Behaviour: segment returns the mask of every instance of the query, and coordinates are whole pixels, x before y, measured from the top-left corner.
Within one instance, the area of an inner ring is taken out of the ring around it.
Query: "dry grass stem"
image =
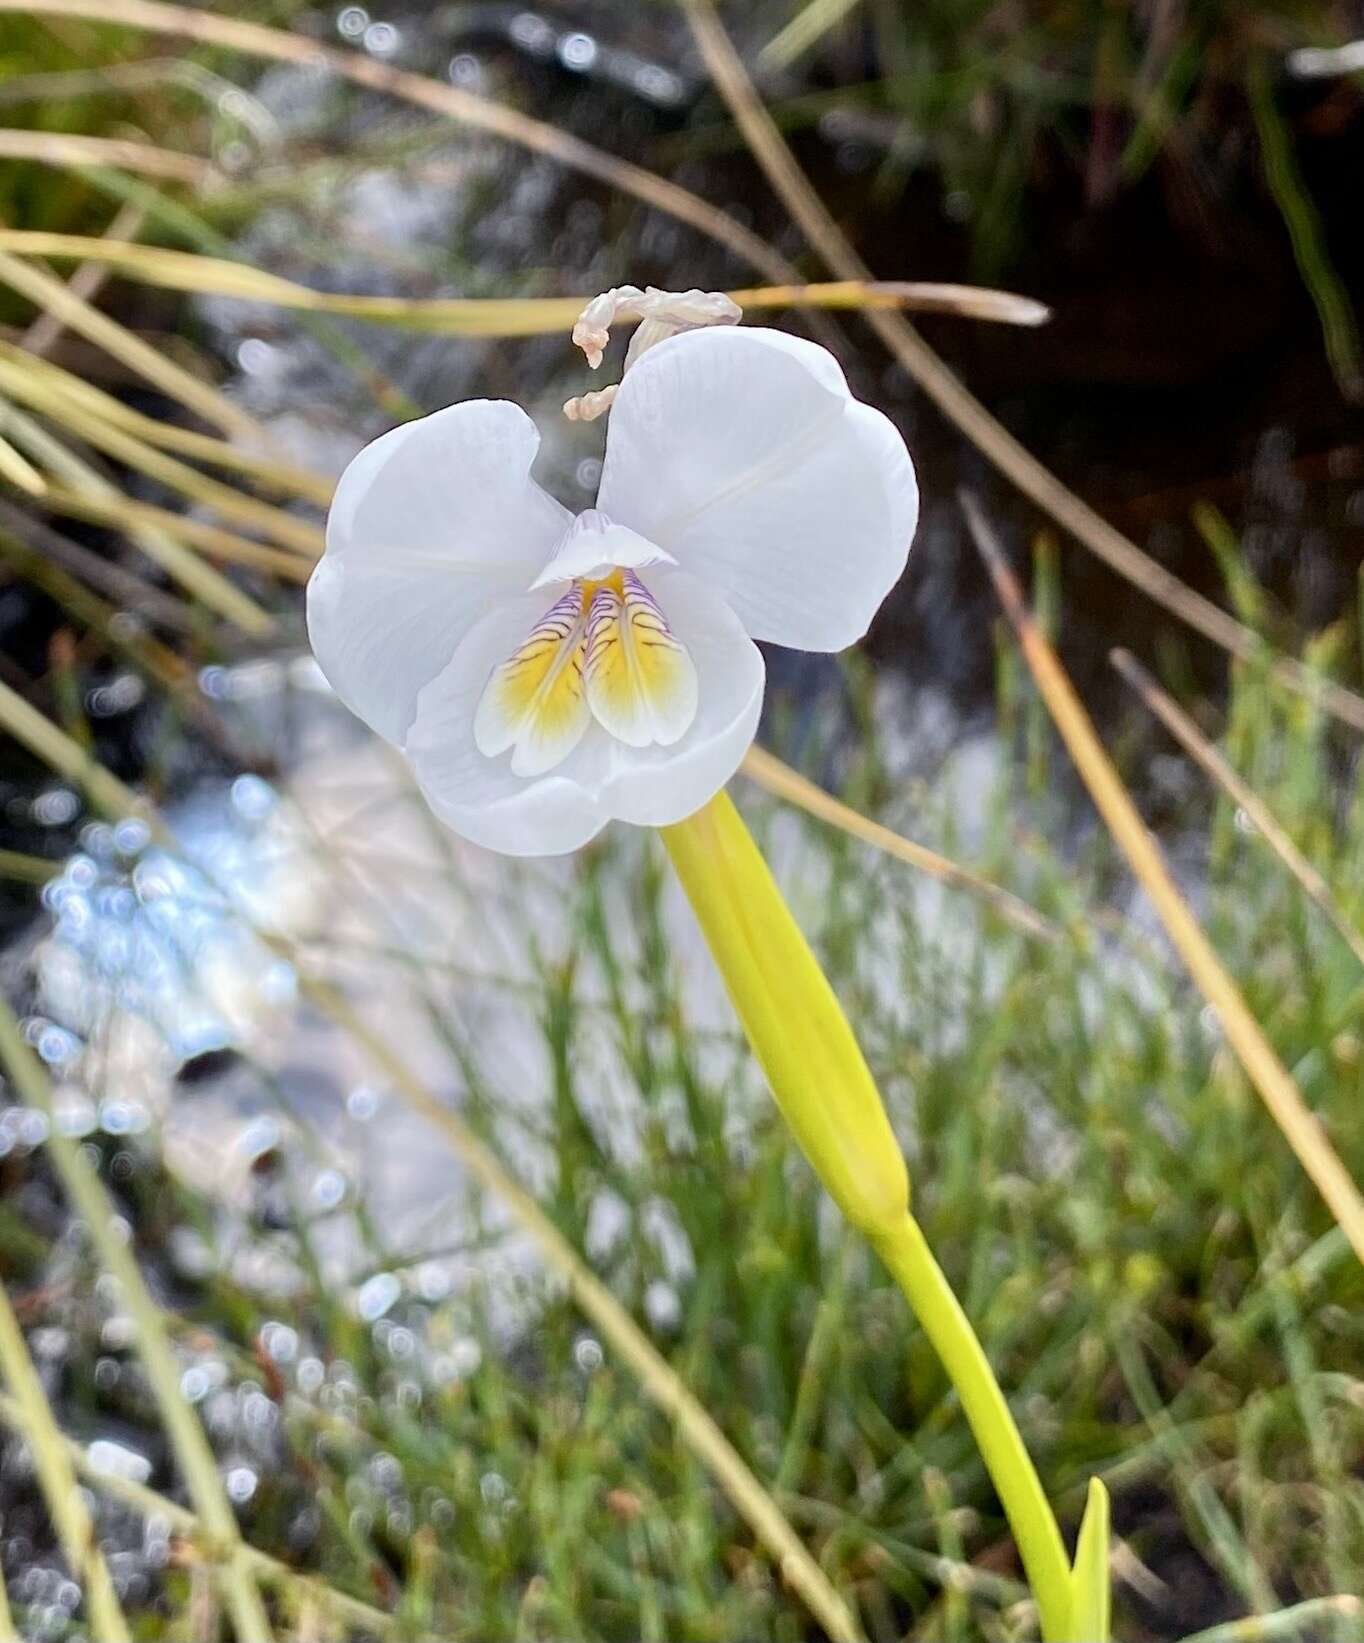
[[[212,1451],[195,1412],[183,1395],[179,1366],[159,1309],[148,1291],[130,1247],[120,1233],[118,1215],[100,1179],[76,1141],[66,1135],[53,1115],[51,1087],[8,1002],[0,997],[0,1060],[19,1099],[48,1118],[47,1150],[73,1208],[82,1221],[103,1267],[118,1282],[121,1304],[135,1325],[137,1349],[169,1444],[204,1528],[223,1548],[221,1575],[224,1593],[240,1643],[268,1643],[272,1632],[253,1577],[239,1560],[240,1532]]]
[[[1027,608],[1021,590],[976,500],[963,494],[968,524],[1042,697],[1106,825],[1156,909],[1169,938],[1219,1020],[1227,1040],[1270,1113],[1360,1259],[1364,1264],[1364,1199],[1315,1115],[1311,1112],[1175,884],[1157,844],[1145,826],[1064,669]]]
[[[1342,911],[1322,874],[1309,862],[1252,787],[1236,772],[1225,757],[1131,653],[1121,648],[1111,652],[1112,663],[1181,746],[1238,807],[1334,927],[1360,963],[1364,966],[1364,938]]]
[[[13,1396],[19,1431],[28,1443],[39,1485],[67,1565],[82,1587],[92,1634],[109,1643],[129,1643],[130,1636],[104,1556],[95,1540],[92,1521],[81,1496],[55,1418],[6,1291],[0,1285],[0,1368]]]
[[[982,406],[903,316],[872,308],[866,319],[902,366],[942,411],[1020,491],[1124,578],[1221,647],[1241,658],[1263,657],[1266,645],[1256,634],[1149,557],[1051,473]],[[710,0],[681,0],[712,78],[768,178],[812,246],[834,273],[847,280],[866,280],[872,277],[802,172],[759,97]],[[1292,657],[1278,656],[1271,663],[1276,680],[1320,703],[1332,714],[1357,729],[1364,729],[1364,698],[1312,671]]]
[[[745,756],[742,772],[770,792],[819,819],[942,882],[965,890],[983,900],[1017,929],[1030,936],[1054,941],[1061,933],[1055,924],[1011,892],[945,857],[868,818],[813,783],[755,743]]]

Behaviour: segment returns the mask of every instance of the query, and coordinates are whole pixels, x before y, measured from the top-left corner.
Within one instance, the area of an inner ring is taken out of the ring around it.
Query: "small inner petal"
[[[686,648],[672,633],[657,602],[634,572],[626,569],[594,589],[588,612],[585,651],[585,692],[590,711],[609,733],[629,746],[672,745],[690,728],[697,711],[698,685],[695,667]]]
[[[494,669],[478,703],[474,724],[474,742],[484,755],[492,758],[512,747],[511,768],[516,775],[535,776],[556,767],[574,750],[590,723],[591,713],[584,691],[584,652],[588,625],[584,587],[575,582],[548,610],[514,654]]]
[[[572,579],[591,581],[608,579],[615,570],[641,568],[661,564],[673,565],[677,561],[656,545],[624,526],[619,525],[597,509],[587,509],[573,520],[558,543],[547,565],[530,585],[530,591]]]

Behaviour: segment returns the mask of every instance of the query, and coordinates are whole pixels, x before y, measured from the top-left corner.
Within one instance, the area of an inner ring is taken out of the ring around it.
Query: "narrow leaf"
[[[1110,1519],[1108,1491],[1100,1479],[1094,1476],[1090,1481],[1086,1508],[1079,1535],[1072,1578],[1072,1616],[1071,1637],[1078,1643],[1110,1643],[1111,1583],[1109,1565]]]

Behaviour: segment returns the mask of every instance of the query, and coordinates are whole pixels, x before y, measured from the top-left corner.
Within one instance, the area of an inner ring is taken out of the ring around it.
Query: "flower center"
[[[662,609],[634,569],[619,566],[595,577],[575,576],[511,656],[493,669],[478,705],[474,726],[475,745],[490,758],[512,748],[512,772],[526,777],[541,774],[560,764],[580,742],[593,718],[615,739],[633,748],[672,745],[684,735],[696,716],[698,691],[696,671],[689,652],[670,630]]]

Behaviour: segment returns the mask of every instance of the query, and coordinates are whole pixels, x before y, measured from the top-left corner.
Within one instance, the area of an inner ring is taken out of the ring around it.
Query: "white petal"
[[[712,591],[681,572],[663,571],[650,575],[651,589],[696,665],[699,689],[696,716],[686,734],[671,747],[627,748],[594,723],[571,754],[550,773],[530,778],[516,776],[506,753],[493,759],[480,752],[474,737],[475,712],[492,670],[517,646],[545,608],[543,596],[528,595],[505,602],[474,627],[445,671],[422,691],[405,747],[422,790],[435,813],[458,833],[489,848],[513,855],[559,854],[573,850],[593,837],[611,818],[653,827],[678,821],[703,806],[731,777],[755,735],[765,682],[763,660],[736,617]]]
[[[662,564],[674,564],[672,557],[633,531],[615,523],[599,510],[589,509],[578,515],[556,547],[554,555],[541,573],[530,585],[532,590],[574,578],[601,579],[615,569],[633,569]]]
[[[692,658],[698,684],[696,715],[685,735],[673,745],[632,748],[611,740],[608,776],[598,789],[602,803],[614,818],[640,825],[659,826],[675,823],[699,809],[733,776],[756,733],[764,693],[765,669],[762,658],[735,614],[712,589],[681,571],[661,571],[648,574],[649,585],[672,630]]]
[[[594,836],[610,817],[596,795],[568,773],[574,768],[600,771],[603,749],[588,745],[606,734],[594,725],[573,753],[551,773],[530,778],[514,774],[507,754],[492,759],[478,749],[474,733],[476,709],[493,670],[515,650],[544,611],[544,595],[523,595],[501,604],[473,627],[444,671],[421,691],[405,747],[422,790],[433,811],[458,833],[485,847],[513,855],[553,855],[574,850]]]
[[[859,638],[903,570],[919,512],[913,466],[898,430],[881,413],[853,399],[834,357],[815,344],[766,328],[723,328],[689,332],[654,346],[625,375],[612,410],[599,501],[601,510],[673,555],[681,569],[717,588],[753,637],[808,650],[838,650]]]
[[[401,742],[413,718],[418,692],[448,664],[461,640],[495,599],[523,589],[544,563],[570,522],[570,515],[528,477],[540,441],[534,425],[519,407],[503,401],[466,401],[391,431],[362,450],[342,475],[328,518],[326,551],[308,587],[308,633],[319,664],[345,704],[389,740]]]

